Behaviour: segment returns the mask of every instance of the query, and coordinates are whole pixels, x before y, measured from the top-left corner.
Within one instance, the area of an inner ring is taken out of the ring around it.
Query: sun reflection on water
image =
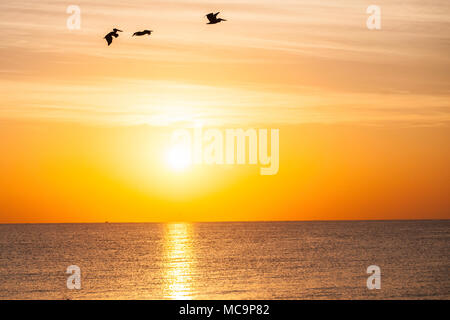
[[[177,300],[191,299],[192,295],[192,277],[194,265],[193,266],[194,259],[191,236],[192,234],[192,225],[188,224],[181,223],[177,224],[170,224],[166,226],[165,235],[165,277],[166,291],[165,298]]]

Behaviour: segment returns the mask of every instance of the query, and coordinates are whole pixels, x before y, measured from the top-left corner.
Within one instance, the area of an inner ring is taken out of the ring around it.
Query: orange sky
[[[382,9],[382,31],[371,31],[366,28],[367,4],[360,1],[260,1],[75,1],[82,9],[82,30],[67,30],[66,1],[18,1],[0,2],[0,27],[3,33],[0,48],[0,189],[0,223],[28,222],[179,221],[354,219],[411,219],[450,218],[449,178],[450,148],[450,91],[449,2],[434,0],[425,5],[420,1],[376,1]],[[191,166],[179,172],[167,165],[165,154],[172,130],[202,123],[205,127],[280,128],[280,172],[275,176],[260,176],[258,166]],[[212,26],[206,25],[204,14],[219,10],[227,22]],[[126,31],[108,48],[102,37],[115,26]],[[132,32],[149,28],[155,31],[151,38],[131,38]]]

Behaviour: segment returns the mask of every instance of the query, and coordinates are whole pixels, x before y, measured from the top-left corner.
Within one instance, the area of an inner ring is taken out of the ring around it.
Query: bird
[[[209,21],[210,22],[206,24],[215,24],[219,23],[223,21],[227,21],[227,20],[219,18],[217,18],[217,17],[220,12],[216,12],[218,13],[210,13],[206,15],[206,16]]]
[[[119,36],[118,32],[122,32],[124,31],[114,28],[112,32],[108,33],[104,38],[104,40],[105,38],[108,44],[108,46],[110,46],[113,40],[113,37],[117,38]]]
[[[139,31],[134,33],[133,36],[143,36],[148,34],[150,36],[153,31],[151,30],[145,30],[143,31]]]

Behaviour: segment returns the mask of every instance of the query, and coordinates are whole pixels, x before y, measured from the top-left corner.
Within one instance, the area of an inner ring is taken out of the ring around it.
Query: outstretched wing
[[[218,12],[214,14],[214,18],[218,18],[216,17],[221,13],[219,12]]]
[[[109,47],[112,42],[113,38],[112,39],[112,34],[110,33],[106,35],[105,38],[108,44]]]
[[[211,22],[214,22],[216,18],[216,15],[214,13],[210,13],[206,15],[207,19]]]

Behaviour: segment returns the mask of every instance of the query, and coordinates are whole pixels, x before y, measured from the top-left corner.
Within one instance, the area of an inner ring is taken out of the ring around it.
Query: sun
[[[186,169],[187,168],[191,165],[191,152],[189,148],[185,146],[180,145],[176,145],[169,149],[167,153],[167,162],[169,166],[173,169],[177,171],[181,171]]]

